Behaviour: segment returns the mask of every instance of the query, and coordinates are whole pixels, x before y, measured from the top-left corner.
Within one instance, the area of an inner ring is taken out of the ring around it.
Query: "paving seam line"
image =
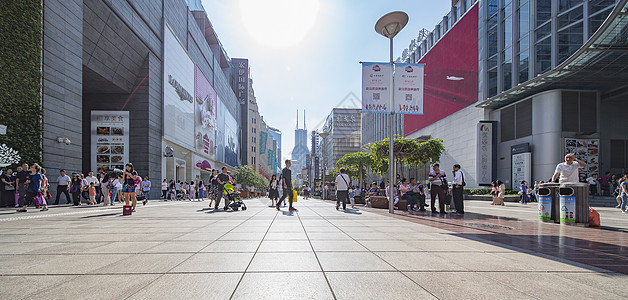
[[[261,245],[264,241],[265,238],[273,224],[275,219],[277,218],[278,212],[275,212],[275,215],[272,220],[263,236],[258,245],[252,257],[237,283],[232,293],[229,298],[229,299],[233,299],[234,296],[237,290],[248,270],[261,246]],[[265,209],[261,209],[256,215],[262,212]]]
[[[323,275],[332,295],[333,299],[337,299],[337,298],[329,280],[324,269],[323,269],[316,250],[314,248],[304,225],[299,214],[297,212],[297,216],[301,225],[303,229],[309,244],[314,254],[320,269]],[[313,212],[315,211],[309,208],[307,208],[313,211]]]

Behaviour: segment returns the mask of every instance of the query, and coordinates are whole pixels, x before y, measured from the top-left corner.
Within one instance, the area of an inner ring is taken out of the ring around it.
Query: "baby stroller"
[[[224,185],[224,197],[226,202],[225,209],[230,208],[234,211],[238,211],[241,207],[242,210],[246,210],[247,208],[245,204],[241,199],[240,194],[239,192],[235,190],[234,186],[228,183]]]

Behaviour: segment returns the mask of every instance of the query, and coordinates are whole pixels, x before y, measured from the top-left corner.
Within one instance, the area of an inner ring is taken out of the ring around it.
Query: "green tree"
[[[359,180],[359,187],[363,186],[363,179],[366,174],[366,170],[370,170],[374,172],[379,173],[380,169],[378,168],[379,164],[375,155],[371,152],[355,152],[353,153],[349,153],[345,155],[340,159],[336,162],[336,168],[340,167],[345,168],[350,177],[357,177]]]
[[[246,165],[246,166],[237,166],[233,173],[233,177],[236,183],[245,186],[255,186],[256,180],[256,173],[251,166]]]
[[[394,139],[393,148],[395,158],[402,162],[407,166],[411,168],[416,168],[422,165],[428,164],[439,161],[442,154],[445,150],[442,139],[431,139],[422,142],[412,139],[399,137]],[[380,167],[385,166],[384,170],[388,167],[389,149],[389,139],[384,139],[383,141],[377,142],[370,145],[368,147],[380,163]]]

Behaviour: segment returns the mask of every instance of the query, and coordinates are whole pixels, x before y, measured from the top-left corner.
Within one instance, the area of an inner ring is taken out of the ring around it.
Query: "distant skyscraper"
[[[292,152],[291,160],[293,161],[293,165],[291,168],[293,174],[301,174],[302,168],[306,167],[306,161],[309,150],[307,146],[307,138],[308,134],[305,123],[305,110],[304,113],[303,129],[299,129],[298,120],[298,110],[297,113],[297,119],[295,133],[295,145]]]

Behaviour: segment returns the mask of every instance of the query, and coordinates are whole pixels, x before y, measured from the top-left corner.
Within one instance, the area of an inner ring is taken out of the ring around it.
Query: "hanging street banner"
[[[387,113],[391,112],[390,101],[390,91],[392,67],[390,63],[362,62],[362,111],[368,113]]]
[[[424,64],[396,63],[395,65],[394,82],[394,108],[396,113],[405,114],[412,114],[423,115]]]
[[[266,150],[268,133],[263,131],[260,131],[260,145],[259,154],[265,154]]]

